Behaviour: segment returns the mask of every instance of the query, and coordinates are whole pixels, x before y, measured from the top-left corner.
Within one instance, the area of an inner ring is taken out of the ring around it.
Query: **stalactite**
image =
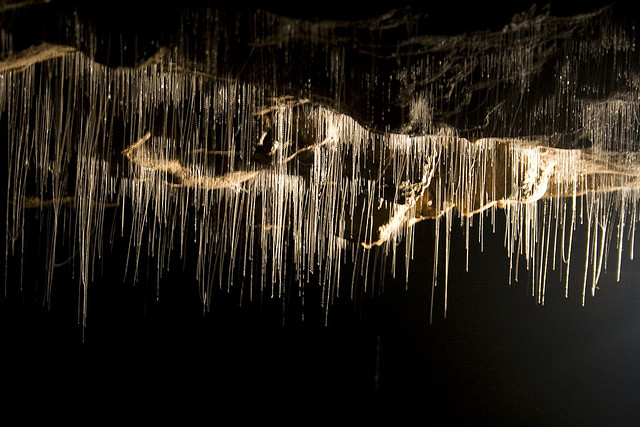
[[[356,286],[372,290],[374,251],[386,259],[395,277],[397,255],[403,244],[405,280],[409,281],[409,264],[422,255],[414,253],[414,228],[431,224],[435,229],[434,251],[433,266],[433,286],[448,285],[451,229],[458,220],[465,227],[467,256],[475,216],[503,214],[507,217],[504,242],[512,277],[518,281],[518,264],[524,262],[532,275],[532,293],[543,305],[548,271],[562,268],[568,285],[576,223],[583,220],[588,230],[582,298],[594,294],[609,252],[615,245],[618,279],[626,241],[634,238],[639,196],[638,57],[631,37],[606,9],[562,19],[543,12],[520,17],[498,32],[482,32],[442,37],[403,29],[416,27],[424,17],[399,10],[373,20],[308,22],[257,11],[248,18],[217,19],[228,12],[212,11],[182,17],[206,22],[204,33],[179,32],[173,41],[132,65],[110,66],[95,52],[104,41],[79,19],[66,44],[43,42],[14,52],[10,25],[3,29],[0,69],[0,113],[7,145],[6,260],[26,251],[20,244],[25,228],[25,212],[38,208],[49,219],[50,237],[46,262],[50,295],[53,268],[58,264],[57,244],[69,232],[79,276],[80,319],[86,323],[88,292],[105,244],[105,210],[117,207],[132,218],[130,230],[120,229],[130,242],[126,271],[137,277],[143,248],[157,261],[158,275],[168,267],[171,255],[185,256],[184,245],[197,245],[196,276],[204,308],[209,308],[216,286],[231,288],[239,275],[249,282],[247,297],[281,298],[294,288],[302,296],[312,274],[317,276],[327,317],[332,300],[343,292],[353,296]],[[347,284],[342,270],[348,258],[358,266]],[[488,232],[478,220],[478,240]],[[372,66],[366,71],[350,57]],[[63,231],[64,216],[74,225]],[[132,45],[123,40],[122,52]]]

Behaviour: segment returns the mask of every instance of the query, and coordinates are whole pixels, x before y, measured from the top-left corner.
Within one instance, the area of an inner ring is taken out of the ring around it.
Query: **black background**
[[[485,233],[484,251],[480,252],[476,228],[472,228],[469,273],[465,271],[464,230],[456,224],[453,231],[447,318],[443,318],[443,286],[436,288],[433,324],[429,323],[433,246],[433,222],[417,224],[415,257],[407,290],[403,279],[386,278],[384,294],[361,298],[355,303],[344,297],[332,306],[326,327],[310,285],[303,323],[296,308],[283,317],[282,301],[267,299],[239,305],[237,290],[216,294],[211,312],[203,314],[190,265],[177,261],[159,283],[159,301],[155,299],[157,285],[153,268],[142,268],[141,281],[135,285],[121,277],[128,241],[117,239],[102,263],[102,272],[90,286],[88,323],[83,337],[77,314],[77,279],[68,268],[56,269],[51,307],[44,306],[40,292],[44,282],[37,255],[24,259],[23,291],[18,291],[20,257],[9,257],[8,296],[0,299],[1,377],[4,389],[20,402],[33,402],[36,408],[46,401],[61,400],[72,407],[90,402],[110,411],[129,406],[143,413],[155,411],[160,404],[213,420],[228,412],[239,418],[254,417],[278,420],[304,409],[295,419],[305,424],[318,418],[357,421],[385,418],[400,424],[410,420],[439,424],[457,421],[477,425],[631,425],[640,417],[640,295],[638,262],[629,261],[626,246],[621,282],[616,283],[614,267],[601,278],[595,299],[587,296],[586,307],[581,306],[582,259],[574,259],[568,300],[558,271],[549,273],[546,304],[540,307],[531,295],[527,272],[521,270],[520,281],[508,286],[508,261],[503,244],[504,217],[497,213],[497,234]],[[457,33],[474,29],[500,29],[517,12],[530,6],[451,2],[438,7],[433,31]],[[326,2],[289,9],[272,5],[272,10],[302,17],[356,18],[363,9],[340,10]],[[35,219],[29,229],[30,248],[37,248],[41,232]],[[113,18],[121,4],[94,9],[106,20]],[[142,6],[119,19],[126,26],[146,10]],[[571,6],[552,4],[552,10],[590,9],[590,2]],[[578,229],[576,247],[584,247],[585,228]],[[364,14],[374,14],[380,6],[370,6]],[[416,7],[435,11],[428,3]],[[267,410],[254,411],[262,401]]]

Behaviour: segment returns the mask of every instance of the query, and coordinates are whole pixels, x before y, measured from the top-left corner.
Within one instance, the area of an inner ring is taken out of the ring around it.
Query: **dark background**
[[[50,307],[42,303],[43,276],[37,253],[41,232],[36,218],[28,230],[32,255],[24,260],[23,289],[19,291],[19,257],[9,257],[7,296],[0,299],[0,379],[5,390],[18,401],[35,403],[59,400],[71,406],[92,402],[107,411],[130,406],[141,412],[154,412],[159,404],[216,420],[220,414],[232,412],[237,418],[283,419],[303,409],[297,420],[304,424],[319,418],[353,421],[387,419],[401,425],[412,419],[435,424],[528,425],[632,425],[640,415],[640,266],[624,257],[621,282],[616,283],[614,268],[601,278],[595,299],[587,296],[586,307],[581,307],[582,261],[579,257],[587,230],[578,228],[569,299],[565,299],[559,272],[550,272],[545,306],[539,306],[531,295],[527,272],[521,270],[520,281],[508,286],[508,261],[503,244],[504,217],[497,215],[497,234],[485,233],[484,253],[477,242],[477,228],[472,228],[469,273],[465,272],[464,232],[456,223],[452,237],[448,313],[443,317],[443,286],[436,288],[433,323],[429,324],[433,247],[433,222],[417,224],[415,256],[407,289],[403,279],[386,278],[384,294],[364,296],[354,303],[345,297],[335,302],[325,327],[313,286],[309,286],[303,323],[296,308],[283,315],[282,301],[267,299],[239,305],[237,291],[217,293],[210,313],[203,314],[191,268],[178,261],[158,284],[152,267],[142,270],[139,284],[122,278],[128,240],[117,239],[90,287],[88,323],[83,335],[77,316],[78,277],[68,268],[56,269]],[[433,31],[457,33],[474,29],[499,29],[528,5],[449,2],[438,7]],[[303,17],[353,18],[364,9],[339,10],[326,2],[301,5],[293,9],[272,6],[275,11]],[[121,2],[95,9],[95,14],[130,26],[146,9],[141,7],[121,16]],[[552,3],[552,10],[589,9],[594,3],[578,2],[571,7]],[[381,6],[367,5],[365,14],[376,14]],[[153,8],[150,15],[161,19],[164,12]],[[428,3],[416,7],[431,10]],[[267,409],[255,410],[262,402]]]
[[[151,406],[168,399],[174,405],[195,399],[220,403],[220,392],[230,402],[270,402],[303,400],[307,409],[320,411],[320,415],[351,415],[355,421],[386,416],[393,421],[417,419],[439,423],[440,416],[467,424],[514,425],[631,425],[637,419],[640,394],[640,292],[637,263],[624,259],[621,283],[616,283],[613,269],[601,278],[595,298],[587,297],[585,308],[581,306],[582,259],[575,257],[568,300],[558,272],[550,272],[545,306],[536,305],[525,269],[520,270],[520,281],[508,286],[508,263],[500,234],[485,234],[484,253],[475,239],[477,228],[472,228],[469,273],[465,272],[464,228],[453,226],[448,311],[443,317],[443,286],[436,287],[433,324],[429,323],[431,271],[433,251],[433,223],[425,222],[416,226],[416,253],[407,290],[403,279],[386,278],[384,294],[361,298],[357,304],[344,297],[331,306],[328,325],[324,327],[318,297],[308,285],[304,323],[295,307],[284,316],[280,299],[239,303],[238,291],[216,293],[211,313],[203,314],[190,264],[183,273],[180,262],[160,280],[160,300],[155,300],[157,281],[152,267],[147,277],[144,258],[140,282],[122,281],[122,267],[126,252],[127,239],[116,240],[113,253],[105,257],[103,271],[90,286],[88,323],[83,335],[77,320],[77,279],[66,268],[56,269],[51,307],[45,307],[33,287],[43,287],[44,277],[36,272],[33,258],[26,260],[23,292],[16,292],[16,264],[10,264],[9,297],[0,300],[3,382],[24,396],[35,392],[55,399],[63,385],[81,393],[94,404],[116,390],[122,402],[145,402]],[[579,228],[574,246],[584,247],[585,228]],[[501,212],[497,217],[497,231],[505,225]]]

